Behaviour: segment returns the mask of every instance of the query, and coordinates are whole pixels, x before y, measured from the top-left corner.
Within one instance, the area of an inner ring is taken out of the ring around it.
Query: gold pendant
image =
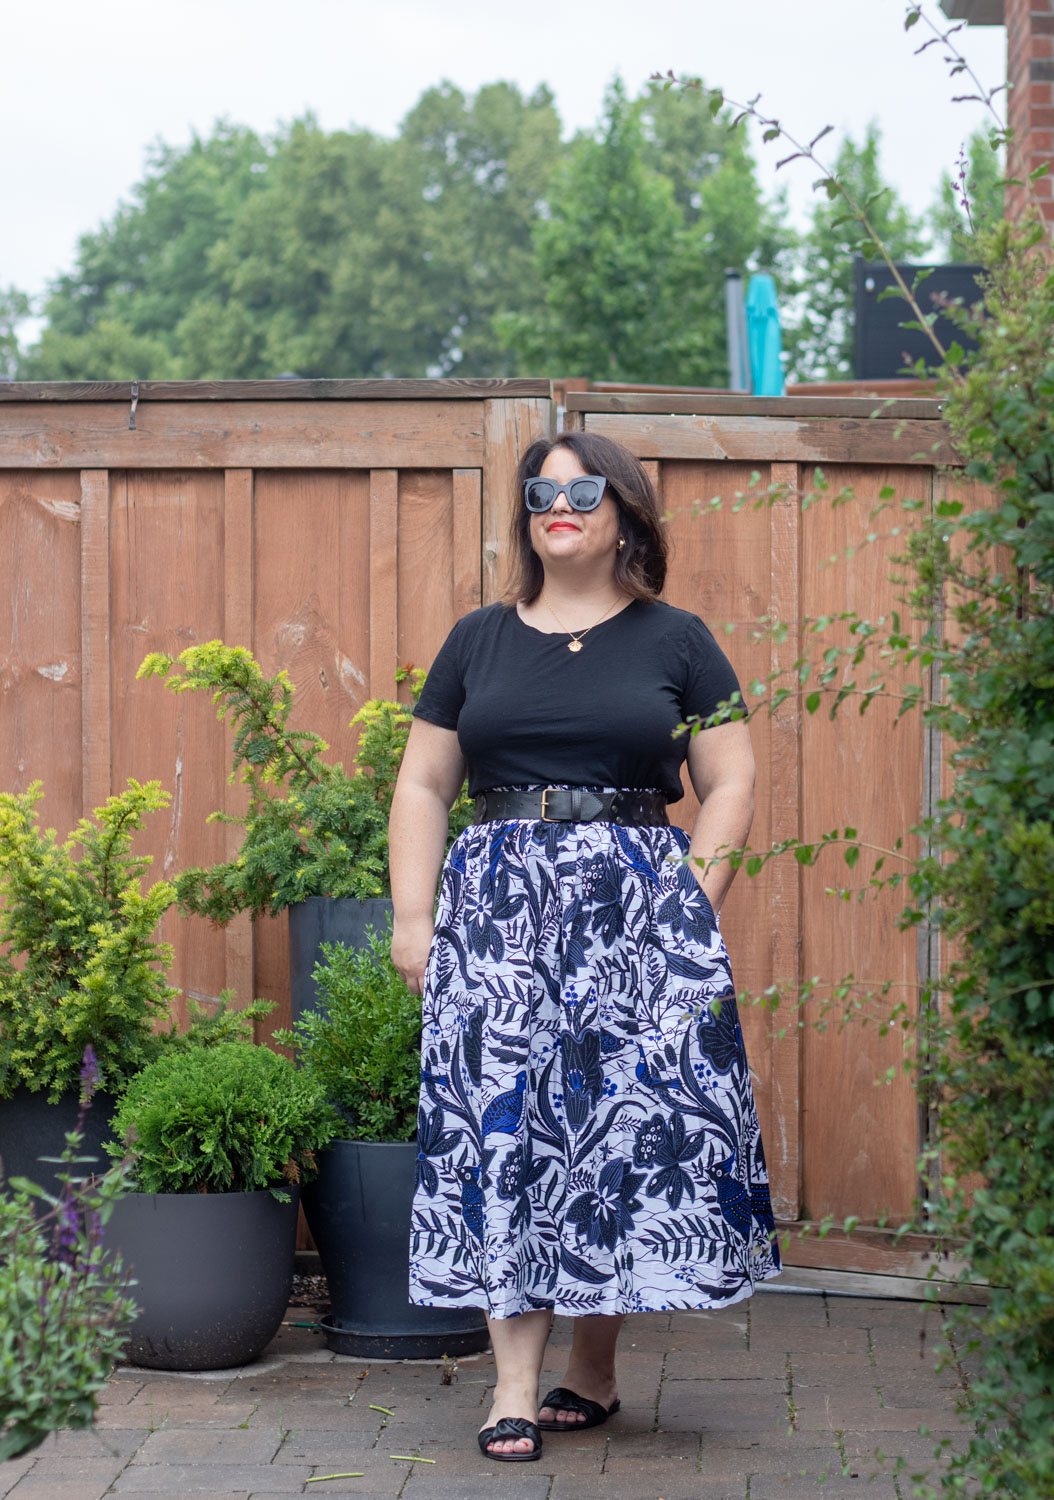
[[[577,640],[572,640],[568,645],[568,650],[574,653],[576,653],[583,649],[581,641]]]

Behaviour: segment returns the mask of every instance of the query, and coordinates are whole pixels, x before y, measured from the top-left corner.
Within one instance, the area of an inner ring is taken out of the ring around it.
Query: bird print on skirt
[[[727,953],[710,902],[683,859],[688,839],[679,829],[513,821],[470,826],[447,855],[423,1001],[422,1082],[410,1255],[410,1301],[439,1306],[482,1306],[500,1318],[542,1307],[573,1314],[718,1307],[737,1301],[781,1271],[764,1154]]]

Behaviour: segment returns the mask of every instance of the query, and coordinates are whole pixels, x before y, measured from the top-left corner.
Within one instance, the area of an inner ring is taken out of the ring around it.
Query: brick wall
[[[1048,221],[1054,222],[1054,0],[1004,0],[1007,35],[1009,96],[1008,121],[1014,133],[1008,165],[1008,176],[1024,179],[1045,161],[1051,163],[1051,174],[1037,180],[1034,187]],[[1007,188],[1006,207],[1008,218],[1018,218],[1024,212],[1028,197],[1027,187]]]

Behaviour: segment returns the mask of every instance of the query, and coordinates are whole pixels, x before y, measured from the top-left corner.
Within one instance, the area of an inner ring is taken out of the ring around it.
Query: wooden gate
[[[295,722],[319,731],[347,764],[354,755],[350,718],[368,697],[394,694],[397,663],[428,665],[454,619],[498,595],[512,476],[522,446],[555,426],[548,381],[274,381],[124,385],[0,385],[0,580],[8,606],[0,642],[0,786],[11,791],[44,780],[43,821],[64,832],[128,778],[157,778],[173,793],[171,811],[142,837],[159,876],[226,856],[238,833],[205,819],[216,808],[238,809],[238,792],[227,785],[230,739],[207,701],[134,679],[143,657],[215,638],[250,647],[268,673],[285,666],[297,687]],[[950,459],[935,401],[899,401],[873,417],[873,400],[568,394],[566,422],[621,440],[650,466],[669,514],[675,549],[668,598],[708,619],[746,683],[798,659],[803,615],[889,612],[888,547],[877,541],[852,560],[827,563],[874,529],[866,514],[884,485],[929,504],[938,483],[933,464]],[[891,1242],[919,1190],[914,1168],[924,1130],[903,1065],[905,1036],[870,1025],[817,1031],[788,1004],[774,1013],[745,1006],[743,1018],[781,1229],[856,1215],[866,1229],[788,1240],[787,1265],[895,1278],[926,1276],[926,1240]],[[920,818],[928,765],[920,724],[876,703],[867,716],[803,717],[793,699],[774,717],[754,721],[760,792],[752,843],[817,834],[852,822],[881,843]],[[739,987],[755,993],[817,976],[894,981],[894,995],[916,996],[919,972],[915,941],[895,931],[895,900],[835,903],[822,888],[844,882],[835,864],[805,872],[789,859],[735,885],[724,923]],[[288,1022],[286,920],[237,921],[223,931],[169,913],[162,935],[176,950],[171,982],[206,1002],[225,987],[278,1002],[272,1024]],[[801,507],[820,467],[832,491],[852,485],[854,505]],[[789,634],[779,648],[751,636],[762,615],[786,621]],[[775,482],[789,489],[773,507],[735,502]],[[695,809],[690,795],[677,809],[685,822]]]

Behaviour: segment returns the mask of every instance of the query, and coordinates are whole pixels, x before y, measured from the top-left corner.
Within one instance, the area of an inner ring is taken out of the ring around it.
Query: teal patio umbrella
[[[752,394],[760,396],[784,395],[784,381],[781,357],[782,347],[777,297],[774,279],[767,273],[757,273],[750,278],[746,299],[746,317]]]

